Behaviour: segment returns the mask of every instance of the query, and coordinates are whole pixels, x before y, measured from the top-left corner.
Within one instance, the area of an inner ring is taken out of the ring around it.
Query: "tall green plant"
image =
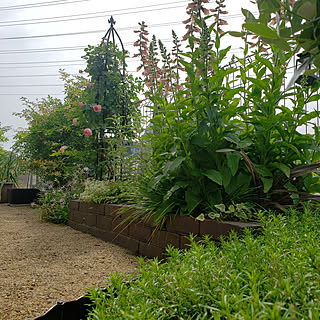
[[[311,173],[318,167],[319,131],[315,128],[316,136],[302,134],[297,130],[318,116],[316,112],[306,113],[304,106],[307,102],[319,99],[314,90],[284,91],[282,86],[286,75],[286,65],[293,55],[275,46],[270,47],[271,57],[264,55],[259,48],[251,63],[247,63],[245,59],[238,59],[239,68],[231,68],[224,63],[231,47],[223,47],[222,42],[226,34],[221,29],[225,22],[222,18],[225,11],[224,1],[217,1],[217,7],[213,10],[213,16],[207,15],[209,11],[202,7],[206,1],[191,1],[190,6],[188,31],[188,51],[180,54],[183,58],[179,60],[185,71],[185,80],[180,90],[176,88],[165,89],[161,84],[148,92],[154,112],[150,129],[146,135],[151,143],[153,150],[154,167],[152,172],[148,172],[141,184],[139,205],[148,209],[150,214],[155,214],[157,223],[161,223],[169,213],[197,216],[203,212],[212,217],[222,216],[225,212],[236,211],[234,204],[249,202],[258,205],[280,207],[315,197],[307,193],[319,189],[318,177]],[[285,98],[293,103],[292,109],[285,105]],[[174,75],[175,69],[171,63],[170,69]],[[231,209],[221,210],[222,204]],[[238,78],[241,84],[237,86],[234,82]],[[168,100],[167,96],[174,96],[175,100]],[[163,71],[159,67],[158,74]]]

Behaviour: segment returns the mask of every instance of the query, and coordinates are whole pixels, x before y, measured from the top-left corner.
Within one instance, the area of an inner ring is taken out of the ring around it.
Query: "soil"
[[[67,301],[74,300],[87,293],[87,289],[91,289],[95,286],[102,287],[106,285],[105,278],[113,272],[129,273],[137,271],[137,259],[126,250],[110,243],[105,242],[87,234],[82,233],[64,225],[58,225],[47,223],[41,220],[37,211],[29,207],[11,207],[5,204],[0,204],[0,320],[22,320],[36,317],[43,314],[59,300]]]

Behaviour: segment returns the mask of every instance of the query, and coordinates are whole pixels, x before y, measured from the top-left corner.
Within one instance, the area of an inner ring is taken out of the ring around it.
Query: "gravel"
[[[0,320],[20,320],[36,317],[43,314],[59,300],[67,301],[74,300],[87,293],[87,289],[97,286],[101,287],[105,286],[105,278],[113,272],[129,273],[136,272],[138,264],[136,258],[124,249],[110,243],[105,242],[87,234],[82,233],[64,225],[55,225],[41,221],[37,211],[28,207],[11,207],[5,204],[0,204]]]

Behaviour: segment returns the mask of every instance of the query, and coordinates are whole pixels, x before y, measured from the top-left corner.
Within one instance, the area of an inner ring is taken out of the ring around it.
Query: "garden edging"
[[[129,250],[134,254],[151,258],[158,257],[162,257],[166,248],[169,244],[176,248],[184,249],[189,245],[188,235],[192,234],[199,238],[205,235],[211,236],[213,240],[218,240],[220,236],[227,236],[232,230],[239,232],[246,228],[256,228],[261,227],[259,223],[226,221],[222,222],[208,219],[200,221],[188,216],[170,216],[161,231],[157,232],[153,234],[154,228],[151,223],[139,221],[130,223],[126,223],[118,225],[128,217],[128,213],[119,214],[119,210],[125,205],[109,204],[102,204],[86,203],[79,200],[72,200],[69,205],[69,226],[77,230],[88,233],[105,241],[111,242]]]

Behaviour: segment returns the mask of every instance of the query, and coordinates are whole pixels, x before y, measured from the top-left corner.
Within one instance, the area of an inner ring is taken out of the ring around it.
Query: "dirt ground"
[[[95,285],[105,286],[104,278],[114,272],[128,273],[136,271],[137,259],[124,249],[75,230],[67,226],[51,224],[41,221],[36,210],[26,207],[10,207],[5,204],[0,204],[0,320],[22,320],[36,317],[43,314],[59,300],[67,301],[76,299],[83,295]]]

